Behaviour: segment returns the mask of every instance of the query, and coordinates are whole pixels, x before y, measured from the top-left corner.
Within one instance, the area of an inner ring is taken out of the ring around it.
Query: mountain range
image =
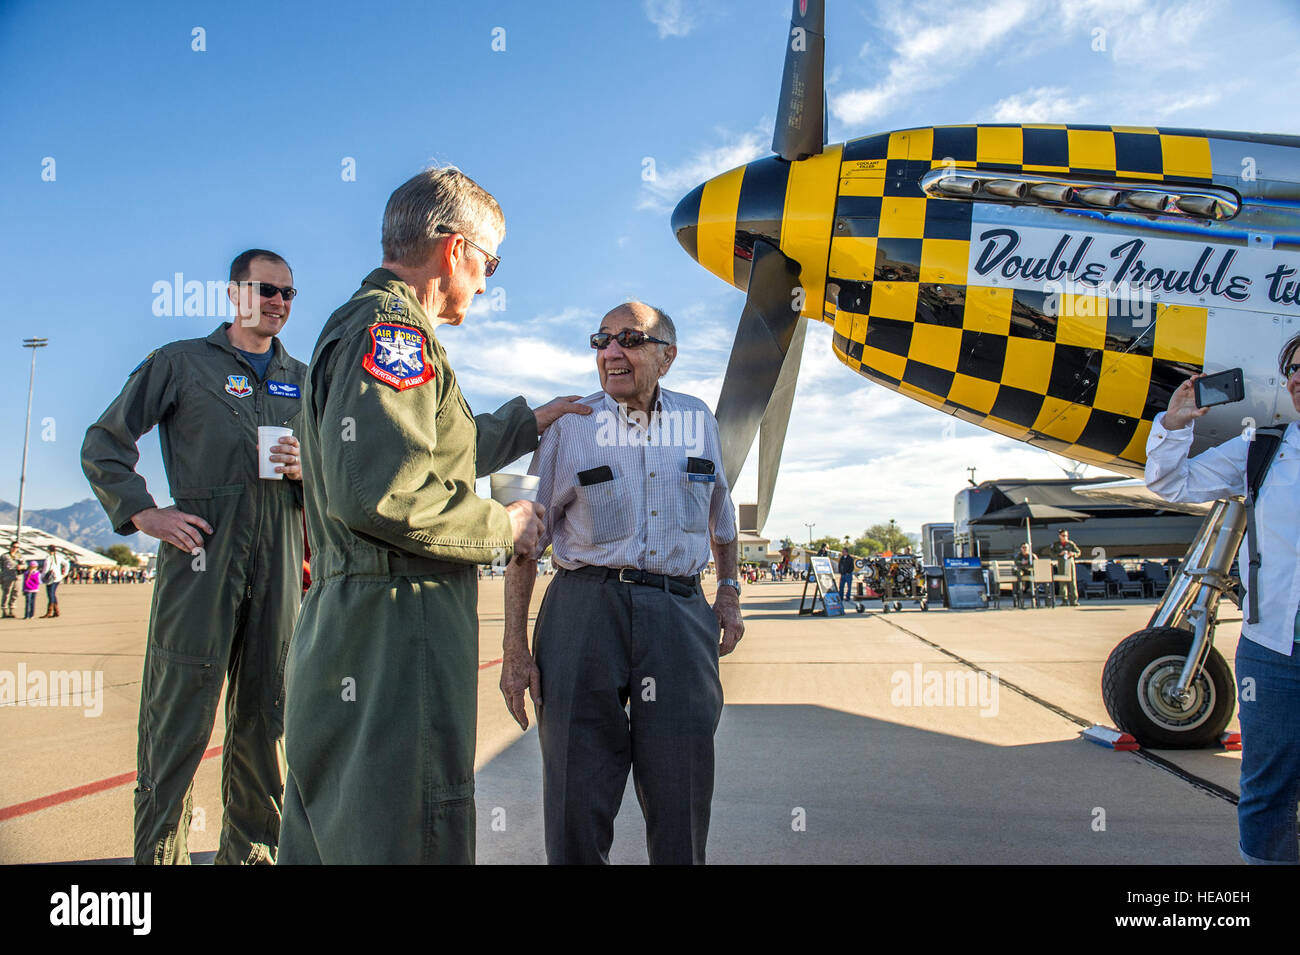
[[[96,550],[118,543],[124,543],[137,553],[156,552],[158,541],[141,533],[124,537],[115,532],[101,506],[95,498],[89,498],[61,508],[24,510],[23,524],[43,530],[81,546]],[[16,505],[0,500],[0,523],[12,524],[16,522]]]

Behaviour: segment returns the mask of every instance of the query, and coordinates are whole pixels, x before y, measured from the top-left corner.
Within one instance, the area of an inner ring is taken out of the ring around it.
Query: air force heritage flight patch
[[[405,390],[422,385],[434,377],[433,369],[424,357],[425,335],[411,326],[386,323],[375,324],[368,329],[374,346],[362,361],[364,369],[375,378],[399,390]]]

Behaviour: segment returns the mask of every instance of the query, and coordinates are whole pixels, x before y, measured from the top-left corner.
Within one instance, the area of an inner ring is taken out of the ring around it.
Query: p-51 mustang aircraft
[[[1008,124],[918,127],[826,145],[823,0],[794,0],[772,155],[724,173],[691,190],[671,215],[673,232],[692,259],[747,294],[717,408],[726,474],[733,485],[759,434],[759,524],[768,514],[792,404],[807,319],[832,324],[834,355],[857,373],[947,414],[1078,461],[1140,477],[1151,422],[1190,374],[1242,367],[1246,399],[1217,407],[1197,423],[1195,452],[1248,430],[1295,417],[1274,356],[1300,328],[1300,137],[1153,127]],[[1107,666],[1106,702],[1117,725],[1151,744],[1194,747],[1216,739],[1231,717],[1234,689],[1222,658],[1212,647],[1214,611],[1229,569],[1202,567],[1204,574],[1179,573],[1148,628],[1120,644]],[[1188,556],[1236,551],[1245,518],[1226,501],[1209,515]]]

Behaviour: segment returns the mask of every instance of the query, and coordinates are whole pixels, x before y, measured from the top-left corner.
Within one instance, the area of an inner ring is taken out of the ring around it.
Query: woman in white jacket
[[[42,618],[59,617],[57,593],[58,586],[66,576],[69,571],[69,565],[67,559],[59,554],[56,545],[50,545],[43,573],[41,578],[45,585],[47,600],[47,610]]]
[[[1257,622],[1244,621],[1235,662],[1242,741],[1242,760],[1238,814],[1241,855],[1251,864],[1298,864],[1300,844],[1297,839],[1297,802],[1300,797],[1300,479],[1300,424],[1291,422],[1257,495],[1255,524],[1258,540],[1246,539],[1239,566],[1245,567],[1257,547],[1261,562],[1256,593],[1247,595],[1258,609]],[[1175,390],[1167,411],[1155,418],[1147,446],[1146,483],[1156,494],[1169,501],[1200,502],[1245,493],[1250,434],[1236,437],[1189,459],[1195,420],[1207,412],[1195,404],[1193,377]],[[1295,409],[1300,413],[1300,335],[1285,344],[1278,361]]]

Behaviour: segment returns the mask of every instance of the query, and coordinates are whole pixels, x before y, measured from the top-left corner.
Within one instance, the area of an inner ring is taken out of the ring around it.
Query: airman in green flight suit
[[[302,440],[313,579],[295,629],[287,672],[285,816],[280,863],[471,863],[475,860],[473,784],[478,678],[477,565],[531,553],[542,528],[540,506],[524,500],[504,505],[475,495],[475,480],[536,448],[539,434],[562,413],[588,410],[571,395],[532,411],[520,396],[492,414],[472,415],[434,331],[437,325],[461,323],[499,261],[494,252],[504,235],[504,218],[494,197],[451,167],[423,171],[393,192],[385,211],[382,241],[385,261],[327,321],[313,354],[305,392]]]
[[[121,392],[86,433],[82,449],[83,470],[118,534],[141,531],[160,540],[140,700],[134,854],[137,864],[188,864],[187,835],[191,825],[193,779],[213,727],[224,678],[228,678],[221,786],[224,814],[216,863],[274,863],[282,805],[283,669],[301,596],[303,545],[302,485],[296,438],[282,437],[270,456],[286,480],[258,479],[258,426],[287,426],[297,432],[306,366],[288,354],[276,336],[288,320],[293,292],[289,265],[274,252],[250,249],[232,262],[228,293],[239,317],[203,338],[172,342],[155,350],[131,373]],[[174,506],[159,509],[136,468],[138,439],[158,423],[163,458]]]

